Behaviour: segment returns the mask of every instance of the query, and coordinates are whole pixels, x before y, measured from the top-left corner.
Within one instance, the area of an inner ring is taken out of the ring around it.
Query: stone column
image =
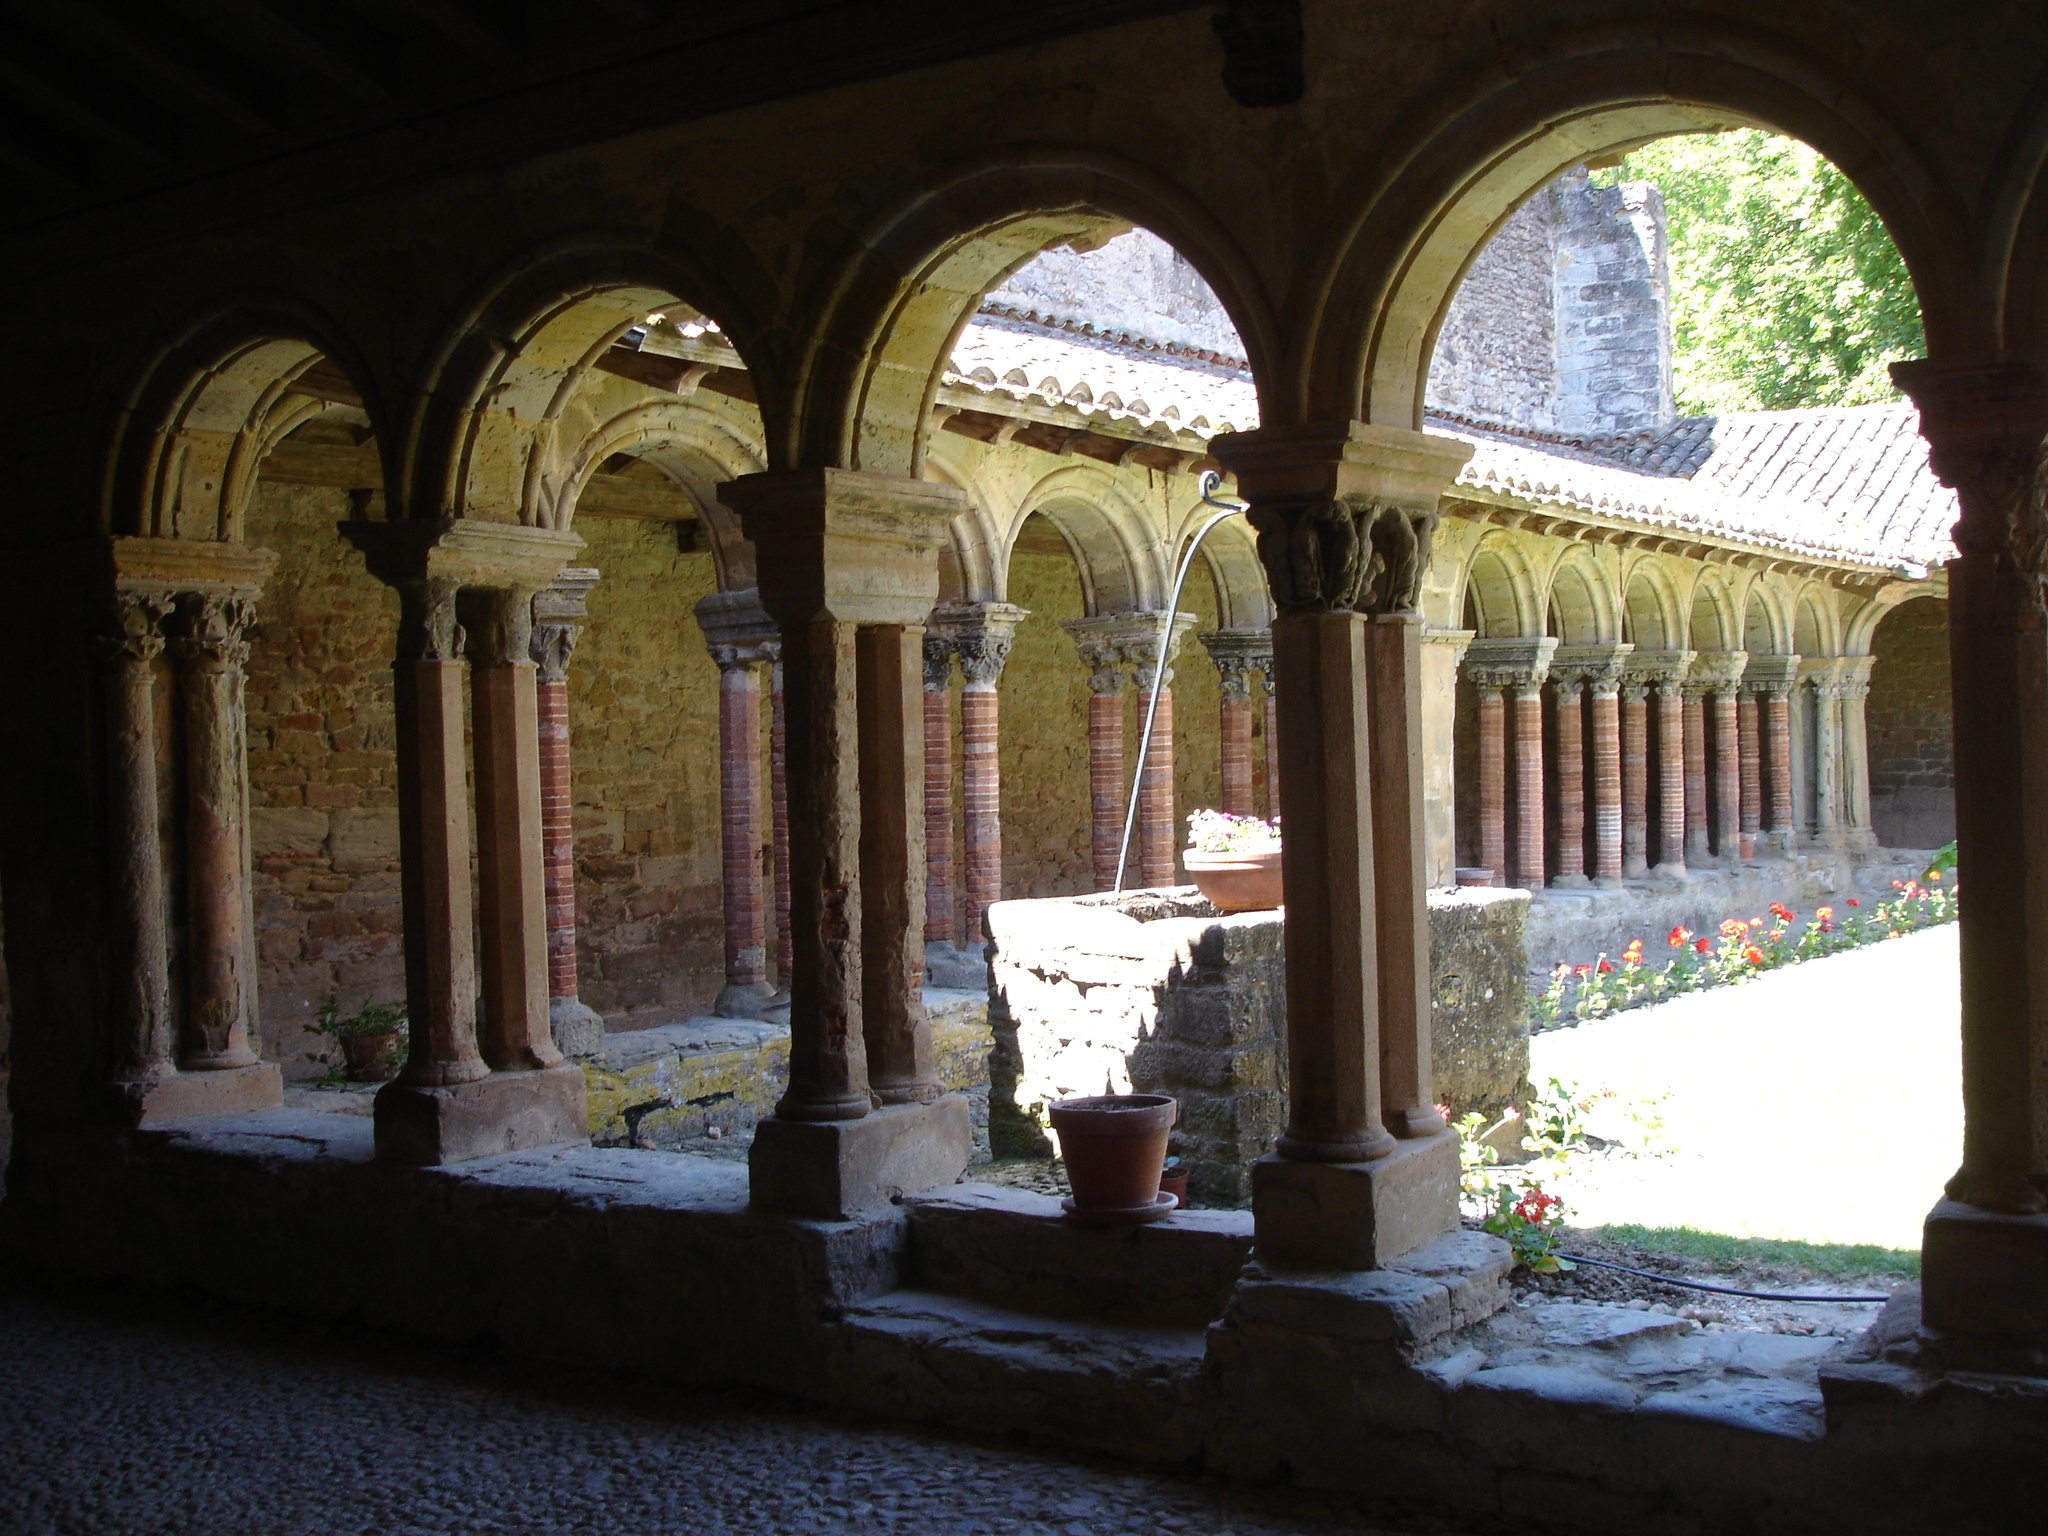
[[[758,551],[761,602],[781,628],[786,694],[792,949],[789,1087],[772,1115],[758,1126],[750,1157],[752,1198],[760,1207],[834,1219],[902,1192],[953,1182],[966,1163],[968,1132],[965,1100],[939,1093],[931,1068],[929,1028],[921,1002],[924,956],[922,681],[924,625],[938,593],[938,551],[961,500],[958,491],[926,482],[826,469],[752,474],[719,488]]]
[[[1457,865],[1455,810],[1457,802],[1456,755],[1452,749],[1457,707],[1457,681],[1465,653],[1474,638],[1474,631],[1425,628],[1422,635],[1421,688],[1426,859],[1425,887],[1442,888],[1453,884]]]
[[[1649,758],[1648,751],[1648,683],[1631,673],[1620,689],[1619,749],[1622,796],[1622,874],[1625,879],[1643,878],[1648,872],[1647,847]]]
[[[1252,706],[1250,694],[1251,674],[1260,667],[1268,641],[1263,633],[1211,632],[1200,637],[1219,673],[1219,741],[1221,809],[1227,814],[1246,817],[1257,815],[1252,766]]]
[[[1755,692],[1745,684],[1737,701],[1736,716],[1740,779],[1740,806],[1739,855],[1745,861],[1757,858],[1761,836],[1761,750],[1758,707]]]
[[[953,789],[951,685],[954,649],[945,637],[927,632],[923,648],[923,743],[926,853],[926,912],[925,935],[929,971],[934,946],[943,947],[949,957],[956,947],[953,854]]]
[[[964,895],[965,899],[963,950],[979,956],[986,941],[984,915],[988,906],[1002,897],[1002,835],[998,685],[1018,624],[1028,615],[1024,609],[1005,603],[988,602],[934,610],[933,625],[948,639],[959,658],[963,680],[961,700]]]
[[[1627,658],[1626,673],[1653,692],[1657,737],[1655,760],[1645,768],[1645,800],[1650,779],[1658,785],[1659,814],[1654,834],[1654,875],[1665,882],[1686,879],[1686,779],[1682,683],[1693,662],[1692,651],[1649,651],[1638,649]]]
[[[770,784],[772,858],[774,866],[773,891],[775,931],[776,1004],[789,1002],[792,958],[789,816],[784,675],[778,638],[777,657],[771,666]]]
[[[1789,697],[1801,660],[1794,656],[1752,656],[1743,675],[1743,689],[1752,701],[1757,715],[1760,768],[1760,824],[1768,833],[1759,839],[1759,852],[1789,858],[1797,841],[1793,802],[1792,747]]]
[[[1743,651],[1698,652],[1687,681],[1704,691],[1700,702],[1702,725],[1711,719],[1711,797],[1708,808],[1713,852],[1717,859],[1732,866],[1738,859],[1740,780],[1737,734],[1737,692],[1748,658]]]
[[[1394,428],[1349,422],[1226,434],[1211,445],[1244,494],[1278,612],[1272,630],[1281,747],[1289,1115],[1278,1149],[1254,1170],[1255,1250],[1263,1262],[1285,1268],[1358,1269],[1378,1266],[1455,1225],[1456,1138],[1429,1114],[1426,926],[1423,921],[1418,591],[1429,553],[1436,500],[1470,451],[1461,445]],[[1388,1134],[1389,1109],[1405,1139]]]
[[[587,615],[587,597],[599,574],[594,568],[565,568],[554,584],[534,596],[531,654],[537,668],[537,697],[542,805],[542,827],[551,1032],[557,1049],[570,1058],[587,1058],[603,1050],[604,1020],[579,999],[571,755],[567,670]]]
[[[1061,622],[1074,641],[1082,663],[1089,668],[1087,734],[1091,813],[1091,867],[1095,891],[1115,890],[1125,813],[1124,784],[1125,674],[1117,642],[1108,622],[1099,617]]]
[[[706,595],[694,611],[719,676],[721,867],[724,981],[712,1009],[722,1017],[756,1017],[777,1003],[769,980],[762,852],[761,717],[762,672],[779,656],[779,635],[752,589]]]
[[[1280,815],[1280,752],[1277,703],[1273,672],[1271,639],[1269,633],[1260,682],[1263,701],[1266,781],[1266,815],[1269,820]]]
[[[1836,681],[1837,658],[1802,658],[1798,681],[1811,701],[1813,727],[1810,739],[1812,798],[1807,835],[1816,846],[1839,847],[1842,842],[1840,799],[1840,757],[1841,743],[1839,693]]]
[[[1895,376],[1917,404],[1936,476],[1957,491],[1961,509],[1948,581],[1959,864],[1970,885],[1970,908],[1960,927],[1964,1133],[1961,1165],[1928,1219],[1923,1246],[1923,1321],[1960,1366],[2039,1373],[2048,1348],[2048,977],[2048,681],[2048,515],[2042,445],[2048,434],[2048,373],[2034,363],[1997,361],[1974,366],[1919,362],[1894,364]]]
[[[111,912],[108,981],[111,1078],[136,1096],[175,1073],[173,1023],[169,997],[162,851],[159,827],[154,666],[164,647],[163,623],[174,608],[169,594],[123,592],[114,599],[109,617],[96,636],[106,710]]]
[[[241,1069],[257,1062],[249,1040],[254,977],[249,970],[251,936],[246,927],[249,878],[246,818],[247,784],[244,683],[253,606],[243,598],[205,595],[186,600],[182,631],[174,645],[185,709],[185,840],[186,1008],[179,1066],[184,1071]]]
[[[1136,695],[1137,719],[1141,742],[1148,711],[1153,719],[1150,746],[1142,765],[1138,794],[1137,883],[1147,887],[1173,886],[1181,832],[1175,806],[1174,777],[1173,659],[1196,618],[1190,613],[1177,613],[1169,629],[1163,624],[1161,613],[1131,614],[1120,644]],[[1151,705],[1151,692],[1164,629],[1167,666],[1160,672],[1157,707]]]
[[[1550,684],[1553,695],[1556,736],[1555,764],[1557,797],[1556,853],[1550,885],[1560,889],[1584,889],[1590,884],[1584,872],[1585,808],[1584,724],[1582,704],[1583,681],[1575,674],[1558,675],[1554,669]]]
[[[466,519],[449,522],[358,522],[341,525],[376,575],[398,590],[402,612],[394,674],[409,1039],[407,1064],[375,1098],[377,1156],[388,1161],[434,1164],[588,1138],[582,1074],[561,1060],[549,1032],[536,669],[531,657],[532,597],[555,579],[581,542],[568,533]],[[473,909],[462,693],[465,651],[474,663],[472,699],[479,897]]]
[[[1593,828],[1593,881],[1602,888],[1618,888],[1622,879],[1622,813],[1619,690],[1631,645],[1621,644],[1560,649],[1558,656],[1582,682],[1589,697],[1591,758],[1585,780],[1590,785],[1590,816]]]
[[[1866,852],[1878,846],[1871,820],[1866,708],[1874,659],[1868,656],[1842,657],[1837,682],[1840,697],[1841,729],[1842,819],[1847,846]]]

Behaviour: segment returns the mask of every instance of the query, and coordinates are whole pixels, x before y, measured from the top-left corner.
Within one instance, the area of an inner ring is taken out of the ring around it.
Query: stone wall
[[[337,535],[336,524],[354,515],[348,491],[260,481],[248,514],[248,539],[278,553],[277,569],[259,604],[247,682],[253,886],[264,1052],[297,1077],[316,1072],[326,1043],[304,1030],[328,1001],[347,1013],[367,1001],[399,1001],[404,997],[391,662],[398,621],[397,597],[367,572],[360,554]]]
[[[722,981],[721,821],[718,756],[718,675],[694,616],[694,603],[716,587],[709,553],[679,554],[673,524],[585,516],[575,526],[587,545],[578,560],[602,573],[588,600],[589,617],[568,673],[581,997],[615,1028],[632,1028],[707,1011]]]
[[[1543,188],[1515,211],[1474,258],[1457,291],[1440,330],[1427,379],[1426,395],[1430,408],[1541,430],[1554,425],[1557,345],[1552,274],[1559,235],[1559,207],[1555,188]]]
[[[1593,188],[1580,168],[1555,182],[1561,221],[1555,264],[1557,377],[1556,429],[1573,435],[1662,428],[1673,419],[1666,221],[1661,193],[1645,182]]]
[[[1945,604],[1933,599],[1914,599],[1901,605],[1878,624],[1872,643],[1874,659],[1866,714],[1872,826],[1883,844],[1910,848],[1936,848],[1955,837],[1954,771],[1950,698],[1950,657]]]
[[[1286,1075],[1283,922],[1277,910],[1222,917],[1190,886],[1166,893],[998,903],[989,913],[994,942],[989,1001],[990,1139],[997,1156],[1048,1156],[1054,1150],[1043,1111],[1061,1097],[1108,1092],[1161,1092],[1180,1100],[1180,1119],[1171,1144],[1189,1168],[1191,1197],[1207,1204],[1240,1204],[1250,1197],[1250,1167],[1284,1128]],[[1523,921],[1529,899],[1514,891],[1470,891],[1430,894],[1432,994],[1435,1007],[1432,1054],[1437,1097],[1457,1108],[1496,1112],[1519,1092],[1528,1062]]]
[[[989,293],[987,302],[1027,309],[1052,318],[1085,323],[1104,330],[1121,330],[1162,342],[1243,357],[1243,345],[1235,327],[1201,274],[1173,247],[1144,228],[1136,228],[1085,254],[1064,246],[1048,250],[1023,266]]]

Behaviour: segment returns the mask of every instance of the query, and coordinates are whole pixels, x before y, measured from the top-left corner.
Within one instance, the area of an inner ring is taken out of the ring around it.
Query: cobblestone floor
[[[520,1367],[515,1361],[265,1316],[230,1316],[222,1304],[188,1296],[109,1290],[52,1292],[0,1264],[0,1532],[8,1536],[316,1536],[408,1536],[412,1533],[793,1533],[888,1532],[1052,1536],[1187,1532],[1273,1536],[1348,1531],[1413,1536],[1464,1529],[1425,1521],[1375,1524],[1354,1510],[1282,1489],[1262,1489],[825,1416],[754,1395],[686,1391]]]

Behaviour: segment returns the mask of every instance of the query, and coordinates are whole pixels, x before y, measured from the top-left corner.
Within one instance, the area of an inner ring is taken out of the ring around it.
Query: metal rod
[[[1201,502],[1218,510],[1203,523],[1186,547],[1174,579],[1163,617],[1136,764],[1128,797],[1114,891],[1122,891],[1127,870],[1129,849],[1139,802],[1139,791],[1147,763],[1161,685],[1181,593],[1196,552],[1209,532],[1228,517],[1246,511],[1244,504],[1221,501],[1214,494],[1222,477],[1212,469],[1201,476]]]

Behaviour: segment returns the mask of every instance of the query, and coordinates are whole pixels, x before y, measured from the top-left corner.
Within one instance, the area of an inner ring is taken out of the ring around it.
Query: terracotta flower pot
[[[1283,903],[1281,852],[1278,847],[1260,852],[1238,853],[1210,853],[1187,849],[1183,855],[1184,866],[1204,896],[1223,914],[1277,908]]]
[[[391,1030],[373,1033],[342,1036],[340,1042],[345,1064],[345,1076],[350,1082],[385,1082],[395,1075],[398,1066],[396,1048],[399,1032]]]
[[[1049,1114],[1059,1141],[1073,1195],[1067,1209],[1079,1220],[1112,1223],[1148,1220],[1169,1213],[1177,1202],[1161,1192],[1161,1178],[1169,1133],[1177,1117],[1177,1101],[1165,1095],[1127,1094],[1070,1099],[1050,1105]]]

